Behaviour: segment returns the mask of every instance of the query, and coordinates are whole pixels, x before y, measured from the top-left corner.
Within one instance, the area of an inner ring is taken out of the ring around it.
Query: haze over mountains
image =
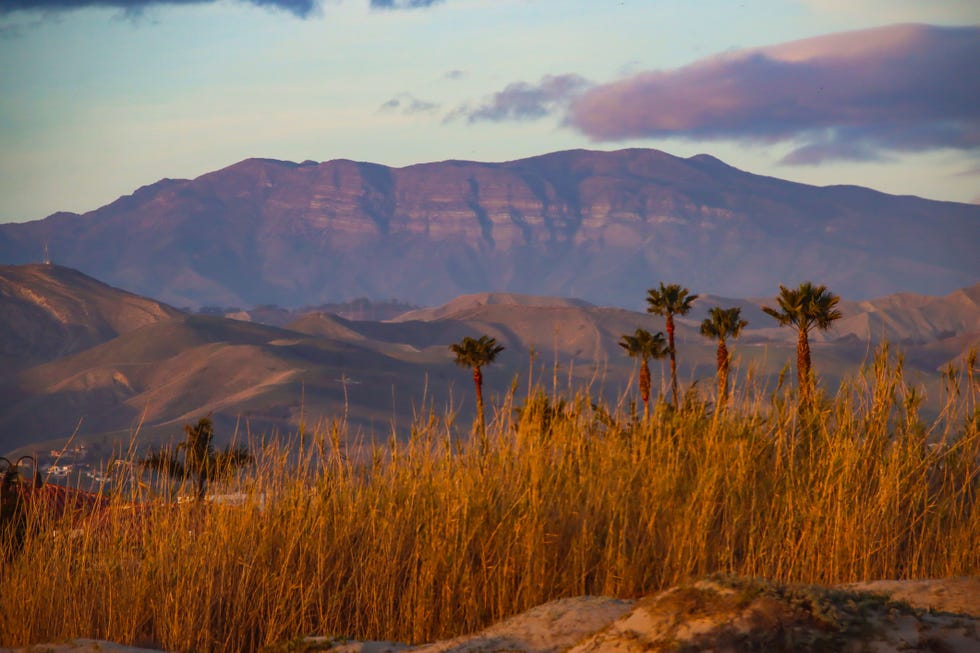
[[[566,151],[505,163],[450,161],[397,168],[343,160],[301,164],[253,158],[192,180],[162,180],[87,214],[59,213],[35,222],[0,225],[0,263],[40,262],[46,247],[53,261],[146,296],[178,306],[313,305],[362,297],[401,300],[422,305],[441,304],[461,294],[493,291],[582,298],[598,304],[640,308],[647,288],[662,279],[679,282],[695,291],[730,296],[772,296],[780,283],[791,285],[810,278],[848,299],[859,300],[901,292],[942,295],[980,280],[980,206],[889,195],[854,186],[815,187],[746,173],[705,154],[683,159],[655,150],[638,149],[613,152]]]
[[[295,432],[300,426],[345,419],[357,430],[383,440],[392,433],[405,433],[414,416],[431,407],[440,415],[457,410],[460,432],[467,432],[472,413],[471,375],[455,366],[447,345],[467,336],[490,334],[508,348],[486,372],[486,390],[491,404],[518,379],[520,397],[528,391],[528,375],[548,389],[589,388],[592,395],[615,402],[629,390],[635,365],[616,344],[621,335],[642,327],[655,332],[664,329],[662,317],[575,300],[496,293],[462,296],[440,307],[413,310],[387,321],[350,320],[320,311],[275,312],[281,327],[248,321],[269,314],[268,309],[236,312],[236,319],[183,313],[169,306],[106,285],[76,271],[53,265],[0,266],[0,342],[4,342],[4,372],[0,377],[0,453],[47,443],[56,446],[77,432],[77,440],[110,448],[139,430],[141,444],[172,438],[184,423],[212,412],[222,440],[236,431],[263,434]],[[830,389],[845,374],[854,373],[877,342],[886,337],[905,354],[907,372],[925,387],[930,401],[938,399],[938,370],[980,343],[980,283],[942,297],[905,294],[842,305],[845,317],[832,332],[814,337],[814,362],[823,381]],[[711,305],[740,305],[750,324],[740,339],[732,344],[740,371],[754,366],[757,379],[773,379],[793,357],[795,335],[760,312],[759,301],[703,296],[678,326],[680,377],[685,384],[713,379],[716,345],[698,335],[697,324]],[[654,384],[660,386],[660,374],[654,362]]]

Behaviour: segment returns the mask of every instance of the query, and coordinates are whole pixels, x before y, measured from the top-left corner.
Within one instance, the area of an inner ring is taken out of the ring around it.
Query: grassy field
[[[181,488],[154,487],[141,491],[146,505],[137,513],[121,495],[101,518],[55,524],[36,514],[21,552],[5,552],[0,608],[0,647],[90,637],[183,651],[260,650],[312,634],[420,642],[467,632],[554,598],[587,594],[637,597],[690,578],[720,572],[795,582],[827,584],[871,579],[939,577],[980,573],[980,413],[974,368],[948,371],[940,419],[924,424],[916,411],[922,395],[906,383],[899,363],[882,352],[870,367],[812,408],[799,408],[791,389],[739,388],[726,410],[716,411],[710,399],[692,393],[680,411],[658,404],[649,420],[593,404],[589,397],[512,391],[489,416],[486,438],[468,438],[469,428],[439,414],[421,417],[410,440],[364,451],[342,424],[327,425],[282,444],[252,445],[259,462],[230,487],[212,490],[244,492],[241,505],[163,501]]]

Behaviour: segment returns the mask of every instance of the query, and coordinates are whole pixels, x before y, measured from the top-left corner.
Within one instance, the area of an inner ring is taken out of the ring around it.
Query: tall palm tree
[[[460,343],[451,344],[450,349],[455,355],[455,363],[462,367],[472,369],[476,395],[478,422],[480,434],[485,435],[484,416],[484,408],[482,392],[483,377],[482,372],[483,367],[493,363],[499,353],[506,348],[497,344],[495,338],[484,335],[477,339],[465,336]]]
[[[727,398],[727,386],[729,371],[730,357],[725,340],[730,337],[734,339],[738,338],[742,330],[748,323],[740,317],[740,308],[736,307],[727,309],[719,307],[712,307],[709,312],[709,317],[703,320],[699,330],[703,336],[718,340],[717,359],[718,393],[718,406],[723,406]]]
[[[651,390],[651,379],[647,360],[651,358],[658,359],[664,358],[668,351],[664,335],[661,331],[654,334],[638,327],[633,335],[624,334],[618,344],[631,358],[639,358],[641,362],[639,381],[639,387],[644,407],[644,417],[649,419],[649,402]]]
[[[193,427],[190,423],[184,425],[186,439],[177,446],[176,450],[165,449],[152,452],[140,462],[143,467],[165,473],[173,478],[183,480],[192,479],[196,484],[196,498],[202,502],[206,495],[207,484],[239,467],[245,466],[254,462],[254,458],[245,447],[229,448],[222,452],[215,452],[212,442],[214,434],[213,423],[209,417],[201,417]]]
[[[816,286],[808,281],[803,283],[795,290],[780,285],[780,293],[776,298],[780,311],[763,305],[762,310],[777,320],[780,326],[791,326],[798,331],[797,352],[797,361],[798,383],[801,399],[805,402],[812,400],[813,388],[813,379],[811,373],[811,359],[808,335],[813,329],[828,330],[834,321],[841,318],[842,314],[836,307],[840,298],[827,290],[824,285]]]
[[[699,297],[695,294],[689,296],[689,290],[676,284],[666,285],[661,281],[658,289],[649,289],[647,299],[648,305],[647,312],[666,317],[666,327],[670,357],[671,385],[673,404],[676,409],[678,405],[678,396],[676,375],[675,340],[674,336],[675,332],[673,315],[684,315],[690,311],[692,303]]]

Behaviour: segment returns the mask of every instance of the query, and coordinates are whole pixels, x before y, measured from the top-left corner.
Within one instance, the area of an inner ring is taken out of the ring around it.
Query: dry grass
[[[592,407],[584,395],[556,401],[539,393],[519,411],[512,396],[497,411],[484,442],[460,437],[461,429],[435,415],[418,424],[410,441],[358,457],[342,425],[327,426],[291,446],[265,446],[257,469],[238,482],[247,499],[241,506],[155,503],[137,518],[120,497],[107,518],[69,533],[67,524],[36,523],[21,552],[4,565],[0,610],[0,646],[10,646],[84,636],[184,651],[254,651],[312,634],[418,642],[468,632],[553,598],[589,594],[636,597],[690,578],[718,572],[806,583],[840,583],[867,579],[937,577],[980,573],[980,477],[980,417],[974,373],[949,371],[947,406],[937,423],[923,424],[917,413],[918,398],[903,378],[901,365],[881,354],[874,364],[832,398],[820,398],[816,409],[800,410],[788,390],[740,392],[722,414],[695,396],[678,412],[660,404],[646,423]]]

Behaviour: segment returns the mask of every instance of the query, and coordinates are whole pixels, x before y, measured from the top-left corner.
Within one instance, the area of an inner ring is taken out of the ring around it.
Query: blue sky
[[[499,161],[573,148],[654,147],[683,157],[706,151],[744,170],[815,184],[860,184],[887,192],[980,203],[980,4],[973,0],[697,0],[0,0],[0,222],[39,219],[57,210],[88,211],[163,177],[190,178],[253,156],[299,161],[347,158],[398,166],[450,158]]]

